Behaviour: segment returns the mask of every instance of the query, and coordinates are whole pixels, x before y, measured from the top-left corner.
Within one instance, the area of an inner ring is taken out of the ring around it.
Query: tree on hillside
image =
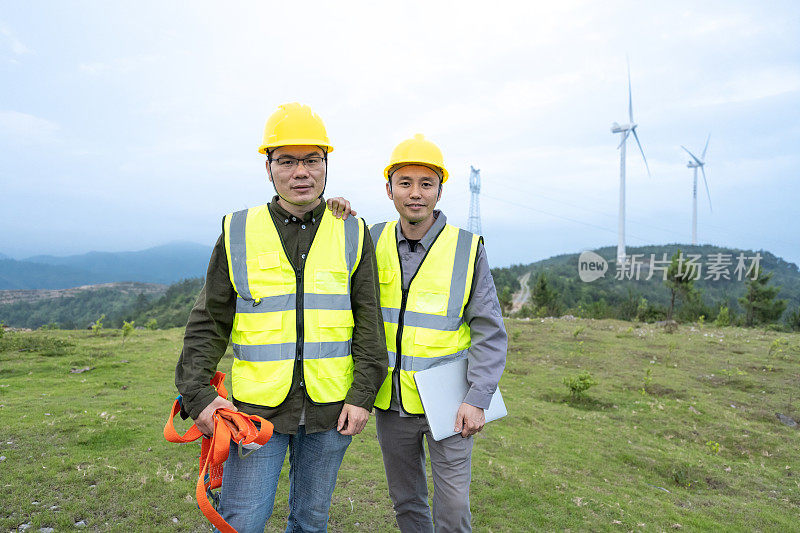
[[[498,293],[498,297],[501,308],[504,312],[508,310],[511,306],[512,302],[512,295],[511,290],[508,286],[504,286]]]
[[[701,316],[708,317],[714,312],[713,308],[710,308],[703,303],[702,292],[699,288],[693,287],[693,290],[687,293],[682,301],[677,314],[679,322],[690,322],[698,320]]]
[[[508,288],[511,294],[517,291],[521,288],[518,279],[517,271],[519,270],[520,266],[513,266],[515,267],[492,269],[491,274],[492,272],[493,279],[498,295],[502,292],[504,288]]]
[[[800,331],[800,306],[796,310],[789,314],[786,321],[789,328],[793,331]]]
[[[170,286],[162,297],[157,300],[151,302],[143,312],[130,318],[141,324],[147,324],[153,318],[158,328],[165,328],[181,326],[185,326],[189,314],[203,286],[204,281],[201,277],[181,281]]]
[[[693,271],[683,265],[681,249],[679,249],[671,258],[671,262],[667,271],[667,278],[664,282],[670,293],[670,301],[667,313],[667,320],[672,320],[676,298],[686,302],[691,302],[699,296],[694,288]]]
[[[774,322],[778,320],[786,308],[788,301],[776,298],[781,286],[768,286],[773,273],[764,274],[759,266],[755,278],[747,281],[745,295],[738,300],[745,311],[745,326],[750,327],[760,324]]]
[[[140,314],[146,311],[149,306],[150,302],[144,292],[140,292],[137,297],[132,310],[133,314]]]
[[[91,326],[91,329],[96,337],[99,333],[103,328],[103,319],[104,321],[106,315],[102,314]]]
[[[555,290],[551,289],[548,282],[547,276],[543,272],[538,274],[532,290],[532,298],[534,305],[538,312],[544,313],[548,316],[557,316],[560,311],[560,306],[558,300],[558,295]]]
[[[122,343],[124,347],[126,338],[131,335],[133,331],[135,326],[134,322],[123,321],[122,329],[122,334],[123,338]]]

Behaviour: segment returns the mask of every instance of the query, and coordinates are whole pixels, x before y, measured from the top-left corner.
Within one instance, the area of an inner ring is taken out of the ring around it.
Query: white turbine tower
[[[704,169],[706,153],[710,139],[710,133],[700,158],[691,153],[688,149],[683,146],[680,147],[689,154],[692,159],[687,163],[687,167],[693,169],[693,201],[692,224],[692,244],[697,246],[697,180],[697,168],[701,170],[709,202],[709,209],[713,212],[709,190]]]
[[[617,263],[625,263],[626,259],[625,242],[625,201],[626,191],[625,187],[626,165],[626,142],[630,133],[634,133],[633,134],[641,153],[648,172],[648,176],[650,176],[649,167],[636,131],[638,124],[634,123],[632,107],[632,97],[629,64],[628,67],[629,97],[628,116],[629,114],[629,123],[621,125],[614,122],[611,128],[612,133],[618,133],[622,134],[621,142],[618,147],[620,151],[620,188],[619,207]]]

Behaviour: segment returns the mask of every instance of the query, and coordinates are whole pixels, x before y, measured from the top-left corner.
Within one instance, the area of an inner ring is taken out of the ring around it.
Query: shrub
[[[714,324],[719,327],[727,327],[731,325],[730,311],[727,305],[721,306],[717,317]]]
[[[648,387],[652,381],[652,367],[648,367],[646,371],[645,375],[643,379],[643,385],[639,392],[643,395],[645,395],[649,393]]]
[[[664,320],[666,316],[666,309],[660,306],[649,303],[647,299],[642,297],[637,308],[636,315],[636,320],[641,322],[652,323],[658,321]]]
[[[134,328],[134,321],[129,322],[127,321],[123,321],[122,332],[123,339],[122,344],[124,345],[126,338],[133,332]]]
[[[158,322],[156,318],[151,318],[146,322],[145,327],[149,330],[156,330],[158,327]]]
[[[720,445],[718,442],[710,440],[706,442],[706,446],[709,450],[710,451],[715,454],[718,454],[720,450]]]
[[[95,335],[99,335],[99,333],[103,328],[103,321],[106,315],[102,314],[91,326],[92,331]]]
[[[686,466],[682,466],[672,469],[672,478],[675,483],[679,486],[687,489],[691,488],[692,482],[691,478],[692,474],[691,468]]]
[[[789,343],[787,339],[781,337],[774,339],[770,346],[768,353],[768,356],[775,356],[779,358],[783,357],[785,352],[789,345]]]
[[[519,318],[535,318],[537,315],[536,309],[532,305],[528,304],[524,304],[521,308],[516,315]]]
[[[575,376],[564,377],[562,381],[565,386],[569,389],[571,398],[574,398],[582,395],[587,390],[598,383],[587,370]]]
[[[608,304],[604,298],[599,299],[591,302],[586,306],[582,316],[586,318],[593,318],[597,319],[613,317],[614,315],[614,309]]]
[[[576,350],[570,352],[570,355],[572,356],[579,355],[577,356],[584,355],[584,341],[582,340],[576,344]]]
[[[617,333],[615,336],[618,338],[630,338],[634,337],[634,330],[633,326],[629,326],[624,332]]]

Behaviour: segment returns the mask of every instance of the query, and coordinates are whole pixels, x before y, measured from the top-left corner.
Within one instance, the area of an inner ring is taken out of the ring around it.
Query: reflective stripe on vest
[[[373,225],[369,230],[375,243],[380,285],[381,305],[389,357],[389,373],[377,395],[375,406],[382,409],[388,408],[391,402],[392,373],[397,369],[400,386],[400,404],[407,413],[420,414],[424,412],[413,378],[413,373],[465,357],[470,344],[470,329],[463,319],[463,312],[469,298],[474,270],[474,264],[480,237],[447,224],[435,239],[411,281],[404,299],[402,285],[402,270],[397,249],[396,226],[397,221]]]
[[[331,403],[343,400],[352,382],[353,365],[351,351],[353,320],[350,304],[350,278],[360,262],[365,228],[362,220],[350,217],[345,222],[325,212],[318,222],[319,226],[306,259],[302,276],[295,271],[287,256],[267,206],[263,205],[227,215],[224,222],[225,243],[231,282],[237,294],[236,311],[231,337],[234,353],[232,384],[234,397],[243,402],[274,407],[285,399],[291,386],[295,360],[297,356],[298,284],[302,279],[303,368],[305,387],[310,399],[317,403]]]

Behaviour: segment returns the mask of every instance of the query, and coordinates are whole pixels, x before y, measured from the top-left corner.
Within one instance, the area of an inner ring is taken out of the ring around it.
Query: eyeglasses
[[[282,156],[270,161],[276,163],[280,171],[293,171],[298,167],[299,163],[303,163],[304,167],[310,171],[320,170],[323,166],[324,158],[320,156],[313,156],[302,158],[296,158],[289,156]]]

